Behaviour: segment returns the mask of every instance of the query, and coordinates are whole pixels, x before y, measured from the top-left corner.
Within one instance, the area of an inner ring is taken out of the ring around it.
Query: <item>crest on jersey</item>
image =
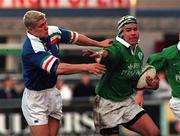
[[[141,61],[143,59],[143,55],[142,52],[140,52],[138,53],[138,57]]]

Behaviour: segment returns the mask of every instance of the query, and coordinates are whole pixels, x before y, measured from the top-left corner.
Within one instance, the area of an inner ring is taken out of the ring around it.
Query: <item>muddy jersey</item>
[[[96,93],[102,97],[113,101],[122,101],[124,100],[133,94],[136,84],[137,81],[141,72],[143,63],[143,53],[138,45],[135,47],[134,52],[131,48],[131,47],[132,46],[122,39],[118,37],[117,36],[115,40],[112,45],[112,46],[106,48],[105,50],[107,50],[109,54],[102,62],[103,63],[107,66],[107,70],[105,74],[103,74],[96,88]]]

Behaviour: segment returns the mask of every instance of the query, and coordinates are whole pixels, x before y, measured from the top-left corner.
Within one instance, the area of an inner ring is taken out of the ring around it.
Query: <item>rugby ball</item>
[[[150,65],[145,65],[147,66],[144,66],[140,75],[139,79],[137,83],[137,89],[143,89],[144,88],[148,85],[146,81],[146,77],[149,76],[152,78],[155,78],[156,74],[156,70],[154,66]]]

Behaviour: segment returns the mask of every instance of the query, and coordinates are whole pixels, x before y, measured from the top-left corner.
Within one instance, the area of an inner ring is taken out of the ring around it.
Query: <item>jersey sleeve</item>
[[[78,39],[78,33],[76,32],[65,29],[60,28],[56,26],[48,26],[48,31],[50,38],[51,44],[62,43],[75,43]]]
[[[157,71],[163,70],[166,66],[166,64],[167,66],[169,61],[170,63],[171,59],[172,59],[176,56],[177,52],[176,45],[172,46],[169,46],[171,47],[165,48],[161,51],[163,52],[157,53],[152,55],[148,58],[147,63],[154,66],[155,67]]]
[[[163,68],[166,64],[166,58],[164,54],[166,53],[164,52],[160,52],[162,53],[151,54],[153,55],[149,56],[149,59],[148,57],[147,62],[149,65],[153,65],[156,69],[158,71],[162,70]]]
[[[74,42],[75,44],[78,39],[78,33],[73,31],[68,30],[59,28],[59,29],[61,32],[61,38],[60,42],[63,43],[72,43],[73,44]]]
[[[107,56],[100,62],[105,65],[106,65],[107,69],[111,70],[109,69],[112,69],[116,64],[117,66],[118,61],[119,63],[120,58],[119,54],[120,56],[120,53],[118,53],[118,49],[114,46],[110,46],[104,49],[108,52],[108,56]]]
[[[28,55],[28,58],[31,63],[32,64],[38,67],[39,67],[44,70],[48,72],[49,73],[55,72],[54,71],[54,70],[53,66],[58,63],[59,63],[59,59],[52,55],[46,52],[42,52],[43,51],[33,54]]]
[[[121,57],[118,56],[121,54],[117,52],[119,51],[116,46],[111,46],[107,48],[104,49],[107,51],[108,51],[108,55],[105,59],[104,61],[112,61],[116,59],[116,60]]]

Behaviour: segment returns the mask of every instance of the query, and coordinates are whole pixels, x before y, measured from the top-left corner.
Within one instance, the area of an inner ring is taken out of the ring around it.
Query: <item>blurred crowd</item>
[[[75,84],[71,85],[64,80],[62,79],[58,79],[56,86],[57,88],[60,92],[62,96],[63,100],[67,101],[71,101],[73,99],[79,98],[79,97],[83,98],[87,98],[95,96],[95,84],[92,83],[91,79],[89,74],[85,73],[80,75],[79,79]],[[13,80],[10,76],[6,76],[3,80],[0,81],[0,99],[20,98],[21,98],[23,93],[24,87],[23,81],[21,80]],[[168,83],[164,74],[165,73],[159,73],[160,83],[159,88],[156,90],[145,90],[144,95],[146,100],[147,99],[169,99],[171,96],[171,89]]]
[[[8,98],[6,99],[15,98],[21,98],[23,93],[24,87],[23,82],[24,81],[20,80],[15,81],[8,76],[6,77],[2,80],[0,82],[0,98],[4,99]]]
[[[56,86],[58,90],[61,94],[64,101],[65,100],[69,101],[73,99],[73,98],[80,97],[90,97],[95,96],[95,86],[91,81],[90,77],[88,74],[84,73],[85,74],[80,75],[80,79],[76,84],[72,85],[67,84],[63,79],[58,79]],[[13,80],[10,76],[6,76],[3,80],[0,81],[0,98],[3,99],[17,98],[21,98],[24,90],[24,85],[22,80]]]

